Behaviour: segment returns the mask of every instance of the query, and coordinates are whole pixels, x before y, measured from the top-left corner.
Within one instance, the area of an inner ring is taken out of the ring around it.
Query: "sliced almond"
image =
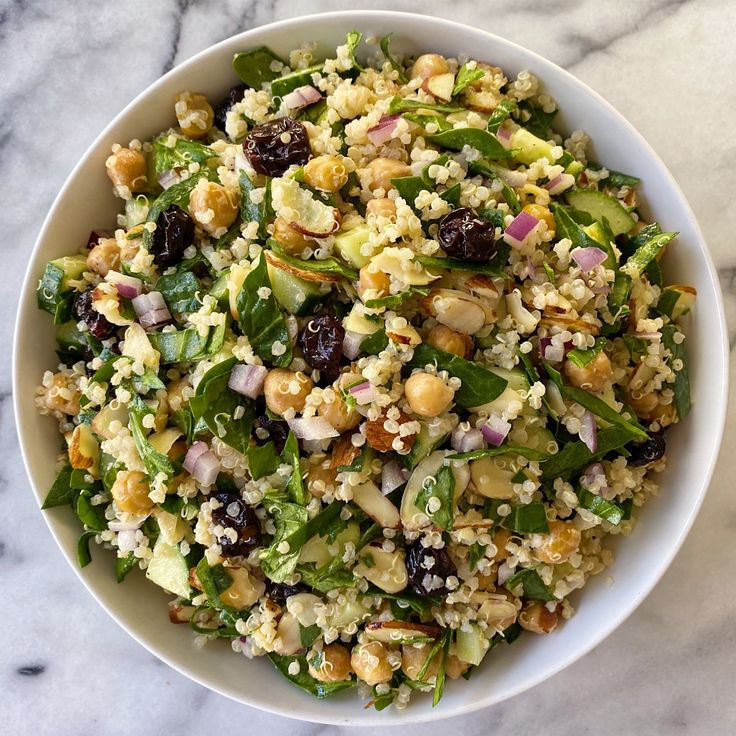
[[[272,180],[272,204],[277,215],[285,220],[293,230],[302,234],[317,238],[327,237],[338,230],[340,226],[340,212],[335,208],[327,205],[315,198],[309,190],[302,188],[296,180],[284,177]]]
[[[330,469],[335,469],[339,466],[349,466],[357,458],[361,451],[360,448],[352,444],[352,433],[345,433],[334,443],[330,460]]]
[[[388,644],[392,644],[406,639],[429,638],[438,638],[441,634],[441,629],[436,626],[423,624],[398,621],[392,621],[368,622],[364,628],[366,636],[369,640],[378,641]]]
[[[455,78],[454,74],[448,72],[431,76],[424,80],[422,87],[424,91],[432,95],[436,99],[446,103],[450,102],[452,98],[452,94],[455,82]]]
[[[384,528],[401,528],[401,521],[399,511],[393,503],[385,496],[381,492],[377,485],[370,481],[353,487],[353,501],[369,516]]]
[[[581,332],[587,334],[598,336],[600,332],[599,326],[578,318],[567,315],[555,315],[545,311],[538,326],[547,328],[556,327],[574,332]]]
[[[196,610],[196,607],[187,605],[183,605],[179,603],[173,602],[169,604],[169,618],[171,622],[176,624],[189,623],[192,616]]]
[[[99,445],[89,425],[84,424],[80,424],[73,430],[68,449],[69,460],[71,467],[75,469],[92,470],[97,466],[97,462],[99,458]]]
[[[293,614],[286,612],[280,618],[277,628],[277,636],[274,642],[274,652],[282,656],[290,656],[296,654],[302,647],[300,631],[301,631],[299,622]]]
[[[486,322],[486,312],[479,300],[462,291],[441,288],[431,290],[429,294],[421,299],[420,304],[426,313],[436,318],[438,322],[458,332],[471,335],[479,331]]]

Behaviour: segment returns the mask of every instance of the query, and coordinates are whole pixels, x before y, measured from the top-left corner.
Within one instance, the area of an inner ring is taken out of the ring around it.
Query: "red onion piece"
[[[360,351],[360,344],[369,336],[348,330],[346,330],[343,342],[343,354],[350,360],[354,360],[358,355]]]
[[[321,93],[314,87],[310,85],[305,85],[295,89],[283,97],[284,104],[291,110],[298,109],[320,101],[322,97]]]
[[[601,491],[608,488],[607,480],[603,466],[599,463],[594,463],[586,468],[580,476],[581,485],[590,491],[595,486],[597,491]]]
[[[206,452],[209,451],[207,444],[201,441],[197,441],[192,444],[187,453],[183,462],[183,467],[187,472],[192,473],[196,462],[199,457]]]
[[[339,434],[323,417],[315,416],[313,417],[292,419],[287,422],[290,428],[298,439],[307,440],[320,440],[337,437]]]
[[[580,438],[585,444],[587,446],[591,453],[595,453],[597,449],[597,428],[593,414],[589,411],[586,410],[581,419],[581,427],[579,431]]]
[[[120,295],[125,298],[133,299],[141,294],[143,289],[143,283],[141,279],[130,276],[112,270],[106,275],[105,280],[111,283],[115,284],[117,290]]]
[[[565,341],[561,347],[553,344],[552,339],[548,337],[541,337],[539,340],[539,351],[540,357],[550,363],[558,363],[562,361],[567,353],[574,348],[572,341]]]
[[[178,183],[181,179],[179,170],[175,169],[170,169],[160,173],[157,178],[161,187],[165,190]]]
[[[394,460],[383,466],[381,478],[381,491],[383,495],[387,495],[407,481],[409,473],[406,469],[402,467],[398,461]]]
[[[255,399],[262,393],[263,387],[268,370],[265,366],[259,365],[250,365],[238,364],[233,367],[228,382],[228,387],[239,394]]]
[[[220,470],[220,460],[209,448],[203,441],[196,441],[189,449],[184,459],[183,466],[201,485],[208,486],[214,483]]]
[[[506,242],[513,247],[521,248],[527,244],[541,222],[526,211],[521,211],[514,219],[505,230],[503,237]]]
[[[358,405],[367,405],[374,401],[377,395],[376,388],[371,383],[367,381],[350,388],[348,392],[355,400]]]
[[[460,453],[473,451],[485,447],[485,443],[483,435],[481,431],[477,429],[469,427],[466,428],[462,422],[453,431],[451,435],[451,447],[455,450]]]
[[[596,247],[579,248],[574,249],[571,253],[571,257],[584,272],[590,272],[606,260],[607,254],[602,250]]]
[[[159,292],[154,291],[147,294],[141,294],[132,299],[132,304],[140,323],[146,330],[169,322],[172,318],[162,294]]]
[[[490,444],[497,447],[503,443],[511,428],[510,423],[501,416],[494,414],[489,419],[487,423],[482,428],[482,434],[486,441]]]
[[[400,115],[393,115],[391,116],[383,115],[376,126],[370,128],[367,132],[367,136],[372,144],[378,146],[391,140],[393,132],[396,128]]]
[[[508,150],[512,147],[511,142],[512,133],[509,129],[501,126],[496,133],[496,136],[501,145]]]
[[[544,187],[552,196],[556,195],[564,191],[575,184],[575,179],[572,175],[563,173],[550,180]]]
[[[100,240],[114,237],[114,232],[107,230],[96,229],[91,231],[88,239],[87,246],[90,249],[99,244]]]

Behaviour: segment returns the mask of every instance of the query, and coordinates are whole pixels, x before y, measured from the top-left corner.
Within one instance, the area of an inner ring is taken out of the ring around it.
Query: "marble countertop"
[[[10,346],[18,292],[27,259],[47,209],[74,164],[104,125],[130,100],[163,73],[201,49],[239,31],[292,15],[348,7],[338,0],[130,0],[126,2],[5,0],[0,5],[0,170],[4,188],[2,263],[7,276],[0,281],[0,344]],[[295,722],[251,710],[208,691],[166,667],[124,633],[90,597],[63,560],[43,522],[22,467],[12,412],[9,354],[5,349],[0,360],[0,578],[7,596],[0,644],[0,731],[9,734],[89,734],[210,733],[327,734],[341,729]],[[379,2],[364,0],[362,6],[430,12],[491,30],[540,53],[573,72],[616,106],[653,144],[689,198],[716,261],[724,289],[732,339],[736,338],[736,212],[729,189],[736,185],[736,87],[734,83],[736,6],[733,0],[496,0],[484,14],[477,0]],[[598,734],[735,734],[733,683],[736,676],[736,577],[731,566],[736,509],[733,499],[736,465],[723,453],[701,515],[667,575],[629,621],[586,657],[542,685],[505,703],[466,717],[404,729],[405,734],[475,733]],[[736,399],[731,398],[724,449],[736,441]]]

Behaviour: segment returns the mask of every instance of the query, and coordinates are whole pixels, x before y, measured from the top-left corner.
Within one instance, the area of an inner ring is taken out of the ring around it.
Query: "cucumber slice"
[[[478,624],[469,624],[466,632],[465,627],[456,629],[456,653],[459,660],[471,665],[478,666],[481,662],[489,648],[489,644]]]
[[[616,199],[602,192],[590,189],[577,189],[567,193],[566,200],[574,208],[588,214],[601,224],[605,218],[614,236],[626,233],[635,225],[634,220],[621,203]]]
[[[295,315],[304,315],[313,311],[325,297],[319,282],[308,281],[284,270],[276,268],[269,263],[267,267],[272,290],[275,297],[279,304],[288,312]]]
[[[335,555],[328,548],[335,544],[339,544],[339,557],[344,553],[345,547],[348,542],[356,546],[360,538],[360,527],[356,522],[350,522],[345,529],[336,536],[334,542],[330,543],[326,537],[320,536],[313,537],[305,543],[300,552],[299,559],[299,563],[307,563],[314,562],[319,567],[330,562]]]
[[[152,557],[146,572],[147,578],[167,591],[183,598],[189,599],[192,592],[188,581],[189,575],[189,570],[184,557],[176,546],[166,543],[161,535],[155,544]]]
[[[511,134],[510,145],[514,151],[513,158],[521,163],[529,165],[542,158],[546,158],[550,163],[555,162],[565,166],[565,173],[577,176],[584,168],[582,164],[574,159],[567,151],[562,159],[556,161],[552,155],[552,145],[523,128],[519,128]]]
[[[152,200],[144,194],[138,194],[125,201],[125,222],[126,230],[130,230],[134,227],[146,221]]]
[[[370,262],[370,257],[366,256],[361,253],[361,246],[369,240],[370,229],[367,224],[361,224],[345,232],[340,232],[334,236],[334,246],[338,254],[353,267],[358,268],[362,267]]]
[[[438,422],[431,430],[423,422],[410,453],[404,457],[403,463],[407,469],[412,470],[416,467],[419,462],[425,458],[444,442],[450,434],[452,430],[451,424],[447,420]]]
[[[508,387],[518,392],[529,390],[530,386],[529,380],[523,371],[516,369],[511,370],[498,367],[493,367],[488,369],[508,382]]]
[[[323,65],[319,64],[303,70],[296,71],[284,76],[274,79],[271,83],[271,91],[272,97],[282,97],[301,86],[312,85],[312,75],[316,72],[321,72],[323,69]]]

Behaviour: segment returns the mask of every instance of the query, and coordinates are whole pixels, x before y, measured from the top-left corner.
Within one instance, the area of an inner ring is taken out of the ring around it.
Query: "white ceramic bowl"
[[[578,613],[549,637],[524,636],[512,647],[496,649],[473,678],[449,683],[440,707],[431,709],[431,698],[417,696],[407,710],[366,711],[353,692],[320,702],[291,686],[264,659],[251,661],[231,653],[224,643],[196,649],[189,627],[169,624],[165,595],[138,574],[119,586],[114,580],[111,555],[96,551],[94,563],[80,571],[75,560],[79,523],[66,508],[43,514],[64,555],[95,598],[125,630],[162,660],[202,685],[249,705],[286,716],[334,724],[399,724],[462,714],[503,700],[548,678],[593,648],[637,607],[666,570],[692,524],[709,483],[720,444],[725,415],[727,384],[727,356],[725,323],[717,277],[703,239],[686,200],[660,159],[628,122],[595,93],[560,68],[529,51],[483,31],[431,17],[400,13],[355,11],[291,19],[240,34],[201,53],[167,74],[132,102],[97,139],[69,177],[51,209],[30,260],[17,321],[14,362],[14,394],[18,428],[27,471],[40,503],[52,481],[59,438],[54,422],[35,413],[33,393],[44,370],[55,366],[54,331],[50,317],[35,308],[35,286],[46,262],[84,244],[91,228],[110,227],[121,204],[112,194],[103,165],[112,143],[147,138],[173,123],[173,95],[184,89],[203,91],[216,101],[237,81],[229,65],[234,52],[264,43],[283,55],[306,40],[317,41],[323,53],[333,50],[353,28],[378,37],[393,32],[393,46],[400,51],[437,51],[449,56],[461,53],[499,65],[512,75],[526,68],[538,76],[562,109],[557,126],[584,129],[593,139],[596,161],[641,177],[646,210],[667,228],[682,233],[665,260],[668,280],[697,286],[698,303],[689,325],[687,342],[695,401],[691,416],[670,434],[669,467],[661,478],[662,494],[645,508],[633,535],[618,545],[612,587],[604,584],[603,576],[592,580],[577,599]]]

